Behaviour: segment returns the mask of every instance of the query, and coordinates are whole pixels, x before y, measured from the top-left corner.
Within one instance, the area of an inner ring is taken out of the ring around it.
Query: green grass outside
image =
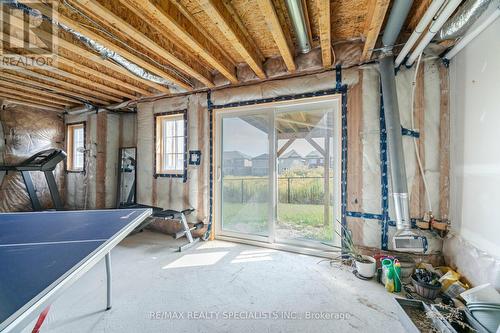
[[[333,226],[333,222],[324,227],[323,217],[324,211],[324,205],[311,205],[289,204],[279,203],[278,208],[278,219],[276,229],[277,234],[286,234],[287,230],[293,233],[295,238],[318,240],[325,241],[332,240]],[[224,229],[234,231],[263,235],[267,235],[268,205],[264,203],[249,203],[245,204],[237,203],[225,203],[223,209],[223,217]]]

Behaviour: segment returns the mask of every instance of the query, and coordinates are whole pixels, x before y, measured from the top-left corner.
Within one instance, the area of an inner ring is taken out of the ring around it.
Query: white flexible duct
[[[406,63],[407,66],[411,66],[423,51],[437,33],[446,22],[463,0],[450,0],[441,12],[437,18],[430,26],[428,30],[412,53],[408,59]]]
[[[417,42],[421,35],[432,20],[435,19],[435,15],[445,2],[447,0],[434,0],[430,5],[421,19],[415,28],[413,32],[395,60],[395,67],[397,67],[402,63],[406,56],[411,50],[415,43]]]

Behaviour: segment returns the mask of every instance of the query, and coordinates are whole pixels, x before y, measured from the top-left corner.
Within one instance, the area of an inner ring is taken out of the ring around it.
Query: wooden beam
[[[172,52],[164,48],[146,36],[140,31],[102,5],[94,0],[75,0],[81,7],[95,15],[99,16],[100,18],[127,35],[138,43],[167,61],[180,70],[190,75],[209,87],[213,87],[210,76],[202,66],[194,63],[188,64],[183,60],[178,57]],[[172,74],[162,71],[164,73],[161,76],[171,81],[177,85],[189,91],[193,88],[187,83]],[[146,10],[149,2],[145,1],[141,3],[141,10]],[[122,56],[126,56],[120,53]]]
[[[384,21],[385,16],[387,12],[390,2],[390,0],[370,0],[369,8],[373,8],[372,14],[368,13],[367,20],[368,20],[365,24],[365,30],[364,34],[366,38],[364,47],[361,58],[362,62],[370,60]]]
[[[67,88],[71,88],[82,92],[86,92],[88,94],[82,94],[79,92],[74,92],[70,90],[72,96],[75,96],[80,98],[98,103],[105,105],[109,105],[109,102],[98,98],[94,97],[94,92],[89,89],[86,89],[79,86],[73,85],[64,81],[60,80],[29,70],[20,67],[12,68],[12,70],[34,78]],[[68,91],[67,89],[64,90]]]
[[[3,84],[5,83],[4,81],[0,81],[0,87],[2,87],[2,92],[7,93],[12,95],[16,95],[20,98],[36,99],[42,102],[45,102],[50,104],[54,106],[61,106],[63,107],[69,105],[71,104],[67,102],[62,102],[57,100],[45,97],[19,90],[15,90],[7,85]]]
[[[294,138],[290,138],[292,139],[288,139],[288,141],[278,150],[277,155],[278,158],[284,153],[289,146],[294,143],[296,139]]]
[[[161,77],[168,78],[169,74],[128,51],[112,43],[89,29],[82,26],[77,22],[59,13],[57,18],[58,22],[72,29],[93,40],[112,51],[120,55],[144,69]],[[124,68],[111,62],[110,60],[105,60],[100,56],[94,54],[80,47],[61,38],[58,39],[58,47],[61,47],[71,52],[89,59],[90,60],[100,64],[131,78],[139,81],[159,91],[170,94],[170,90],[166,87],[144,79],[133,74]],[[26,0],[19,0],[32,8],[39,10],[43,14],[49,14],[49,9],[39,4],[35,4]],[[47,32],[37,29],[37,36],[45,40],[52,37]],[[189,85],[184,89],[192,90]]]
[[[330,8],[330,0],[317,0],[318,16],[319,29],[320,41],[322,56],[323,68],[330,68],[332,65],[331,27]]]
[[[40,102],[24,99],[26,98],[21,98],[9,95],[9,94],[2,92],[0,92],[0,97],[3,97],[4,100],[8,100],[14,102],[18,104],[31,106],[49,110],[53,111],[62,112],[64,111],[64,108],[55,106],[53,104],[49,104],[44,102]]]
[[[311,138],[306,136],[305,139],[308,143],[316,149],[323,157],[324,158],[326,158],[326,150],[321,147],[318,143]]]
[[[124,68],[115,64],[108,60],[103,59],[102,57],[90,52],[83,48],[73,43],[68,42],[62,38],[58,38],[58,48],[66,49],[70,52],[88,59],[88,60],[99,64],[115,72],[117,72],[154,89],[164,92],[169,92],[168,88],[141,78],[130,72]],[[127,87],[144,95],[152,95],[151,93],[143,89],[127,83],[122,80],[115,79],[102,73],[101,74],[102,77],[106,76],[115,80],[115,83],[120,82],[123,86]],[[50,41],[52,37],[48,32],[40,29],[36,29],[36,36],[42,40]],[[48,14],[48,9],[43,6],[32,3],[29,3],[30,6],[39,10],[44,14]],[[20,24],[15,18],[11,24],[19,28]],[[66,58],[61,55],[58,55],[58,60],[62,59],[62,63],[66,60],[71,60]],[[77,64],[81,67],[85,66]]]
[[[34,80],[12,74],[4,71],[0,71],[2,78],[6,78],[20,82],[23,84],[29,84],[38,87],[50,90],[50,91],[59,93],[85,100],[94,101],[95,98],[90,97],[56,86],[47,84]],[[29,76],[32,74],[37,74],[30,71],[19,68],[17,71]],[[75,99],[78,103],[83,104],[82,100]]]
[[[133,10],[137,15],[145,20],[150,21],[149,16],[161,24],[161,27],[155,24],[151,25],[166,38],[171,39],[170,33],[186,45],[208,64],[217,70],[233,84],[238,83],[234,66],[231,60],[225,57],[213,43],[179,11],[177,7],[168,1],[159,2],[152,0],[118,0],[128,8]],[[202,82],[209,85],[212,82]],[[79,1],[93,1],[91,0],[76,0]]]
[[[448,69],[443,65],[439,65],[440,89],[440,124],[439,128],[440,138],[440,154],[439,152],[440,160],[440,178],[439,182],[440,204],[439,210],[440,214],[440,217],[443,221],[448,220],[449,216],[450,184],[450,121],[449,98],[449,74]]]
[[[262,64],[264,59],[259,50],[255,48],[253,43],[247,38],[247,34],[243,31],[244,27],[238,17],[235,17],[235,11],[227,8],[232,5],[229,2],[225,3],[219,0],[198,0],[199,5],[205,11],[207,15],[231,44],[234,49],[242,56],[245,61],[260,79],[265,79],[266,77]]]
[[[35,103],[30,102],[22,100],[13,99],[13,98],[6,97],[4,98],[0,98],[1,99],[5,101],[9,101],[19,105],[22,105],[31,107],[43,110],[56,112],[60,113],[64,112],[64,109],[49,107]]]
[[[118,86],[122,86],[126,89],[137,91],[146,95],[153,95],[147,91],[137,87],[110,76],[102,73],[98,71],[75,62],[71,60],[60,55],[57,55],[57,65],[62,64],[70,68],[74,68],[87,74],[95,76],[100,79],[104,81],[109,81]],[[135,96],[121,91],[101,84],[103,90],[113,93],[116,95],[133,99],[137,98]],[[22,44],[22,40],[10,35],[4,33],[0,35],[0,40],[6,41],[8,38],[11,41],[16,41]],[[34,50],[33,53],[35,54],[39,54],[43,51],[38,51]],[[95,83],[95,81],[91,81],[93,86]],[[32,54],[28,57],[34,57]],[[76,80],[80,80],[80,76],[79,78]],[[68,73],[75,75],[69,72]]]
[[[275,9],[273,4],[271,0],[257,0],[260,9],[265,19],[267,25],[276,43],[282,57],[284,61],[289,72],[296,72],[296,67],[292,50],[287,42],[284,32],[279,20]]]
[[[28,86],[9,81],[5,81],[4,76],[9,73],[2,73],[2,77],[0,77],[0,85],[6,86],[12,88],[25,92],[33,93],[34,95],[38,95],[50,98],[56,100],[66,101],[66,105],[75,104],[82,104],[79,100],[61,95],[59,95],[42,90],[38,89]],[[18,80],[22,80],[24,78],[16,77]]]
[[[410,16],[407,28],[411,31],[413,31],[416,27],[430,5],[432,1],[433,0],[419,0],[421,1],[417,1],[415,5],[417,6],[415,10],[411,16]]]

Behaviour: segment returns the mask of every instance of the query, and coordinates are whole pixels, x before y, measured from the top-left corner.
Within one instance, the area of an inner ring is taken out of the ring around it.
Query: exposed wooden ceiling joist
[[[267,26],[272,34],[277,46],[289,72],[295,72],[296,70],[293,53],[288,43],[282,28],[275,9],[273,4],[271,0],[257,0],[260,9],[262,13],[265,18]]]
[[[113,94],[109,95],[104,94],[100,95],[102,93],[96,93],[96,95],[106,98],[108,98],[116,102],[121,102],[122,99],[112,96],[113,95],[117,96],[126,97],[133,100],[136,96],[121,91],[110,87],[106,85],[99,83],[85,77],[78,75],[65,71],[59,68],[46,65],[42,68],[57,75],[76,81],[80,83],[84,83],[93,87],[99,88],[99,89],[108,93]],[[33,69],[38,69],[41,67],[27,65],[22,67]]]
[[[330,0],[315,0],[318,10],[318,14],[320,41],[322,55],[322,59],[323,67],[328,68],[332,66],[331,26],[330,9]]]
[[[92,14],[98,16],[112,26],[126,34],[131,38],[155,54],[166,60],[178,69],[191,76],[208,86],[212,86],[211,77],[203,66],[194,63],[188,64],[170,51],[165,49],[157,43],[149,38],[136,28],[120,17],[112,12],[96,1],[92,0],[75,0],[80,6],[84,10],[92,12]],[[192,90],[191,86],[178,78],[166,72],[162,77],[171,81],[187,90]]]
[[[4,81],[0,81],[0,87],[2,88],[1,92],[10,96],[21,99],[25,98],[28,100],[32,100],[36,102],[47,103],[47,105],[51,105],[57,107],[64,107],[72,104],[67,102],[63,102],[50,98],[44,97],[28,92],[22,91],[16,88],[8,87],[8,85],[4,84]]]
[[[169,34],[174,36],[185,44],[202,59],[208,64],[217,70],[232,83],[238,83],[235,72],[235,68],[231,60],[226,58],[212,42],[178,10],[176,6],[167,1],[160,3],[156,1],[144,0],[119,0],[121,3],[134,11],[137,15],[154,18],[161,26],[153,24],[153,28],[160,32],[165,38],[169,38]],[[79,1],[92,1],[90,0],[76,0]]]
[[[3,72],[0,78],[0,85],[6,86],[17,89],[24,92],[28,92],[38,96],[38,95],[50,98],[57,100],[64,101],[67,105],[74,104],[81,104],[81,101],[73,98],[61,95],[54,93],[48,92],[45,90],[41,90],[33,87],[18,83],[19,81],[14,82],[6,80],[10,74]],[[11,75],[10,80],[22,80],[23,78]]]
[[[415,7],[414,12],[413,11],[409,17],[409,21],[408,26],[409,30],[414,30],[418,23],[422,18],[432,1],[433,0],[421,0],[416,2],[417,7]]]
[[[88,75],[94,76],[104,81],[108,81],[116,85],[124,88],[130,90],[135,91],[143,95],[149,96],[153,94],[146,90],[133,85],[113,77],[76,62],[63,56],[59,54],[57,58],[57,65],[61,64],[70,68],[73,68]],[[0,40],[6,41],[7,38],[10,38],[10,42],[15,41],[21,42],[22,41],[12,36],[5,34],[5,33],[0,35]],[[136,96],[123,92],[119,91],[118,95],[132,99],[134,99]],[[113,89],[108,91],[113,93],[113,90],[117,90],[106,86],[105,89]],[[43,51],[38,52],[34,49],[31,53],[37,54]]]
[[[370,0],[369,6],[369,10],[366,23],[365,24],[365,36],[366,38],[361,58],[362,62],[370,60],[384,21],[385,16],[387,12],[390,2],[390,0]]]
[[[51,83],[51,87],[55,90],[55,88],[60,88],[57,86],[63,86],[65,92],[68,92],[68,95],[81,98],[81,99],[86,100],[104,105],[111,104],[107,101],[96,97],[94,97],[95,93],[89,89],[86,89],[75,85],[71,88],[72,84],[35,72],[34,71],[25,69],[21,67],[17,67],[13,68],[9,68],[9,69],[27,76],[35,78],[44,82]],[[71,89],[77,90],[79,92],[72,91]]]
[[[6,100],[11,101],[17,104],[30,106],[35,107],[46,110],[61,112],[63,112],[64,108],[52,105],[42,102],[37,102],[21,98],[17,98],[13,96],[6,93],[0,92],[0,98]]]
[[[258,49],[255,47],[253,42],[247,38],[248,33],[245,33],[244,27],[239,19],[235,14],[235,10],[230,8],[231,4],[229,2],[225,3],[219,0],[198,0],[198,2],[203,9],[226,38],[232,45],[235,50],[242,56],[245,61],[260,79],[265,79],[266,76],[262,66],[264,58]]]
[[[82,26],[77,22],[59,13],[57,18],[58,22],[76,31],[102,45],[108,49],[119,54],[128,60],[154,74],[164,78],[169,78],[170,74],[126,50],[116,45],[87,28]],[[147,85],[161,92],[170,93],[168,88],[159,84],[140,78],[120,66],[115,64],[108,60],[104,60],[103,58],[80,47],[61,38],[58,42],[58,46],[67,49],[71,52],[78,54],[120,73],[126,75],[135,80],[138,80]],[[43,14],[49,14],[48,9],[44,6],[32,3],[27,0],[18,0],[39,11]],[[49,37],[47,33],[37,29],[37,35],[43,39]],[[186,85],[185,89],[192,90],[191,87]]]

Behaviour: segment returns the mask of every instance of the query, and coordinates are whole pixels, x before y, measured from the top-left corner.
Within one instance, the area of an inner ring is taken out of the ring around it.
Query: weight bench
[[[194,238],[191,232],[199,229],[203,228],[204,224],[203,222],[196,223],[193,227],[189,227],[186,217],[188,215],[194,211],[194,209],[186,209],[182,211],[170,210],[171,209],[163,210],[158,207],[146,206],[148,205],[134,204],[136,205],[131,205],[135,208],[153,208],[153,213],[150,218],[142,222],[134,231],[136,232],[140,232],[149,225],[156,219],[171,220],[176,221],[181,224],[182,230],[178,232],[173,235],[174,239],[178,239],[185,236],[188,241],[186,244],[179,246],[178,251],[181,252],[189,248],[200,241],[199,237]],[[131,209],[131,206],[126,207]]]

